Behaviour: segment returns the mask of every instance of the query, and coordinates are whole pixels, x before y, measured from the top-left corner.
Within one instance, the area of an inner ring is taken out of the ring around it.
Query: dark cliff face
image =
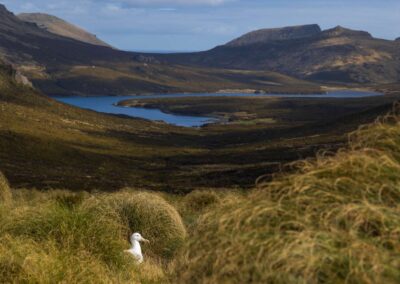
[[[232,47],[239,46],[243,46],[262,43],[266,43],[274,41],[278,41],[289,40],[312,37],[319,35],[321,33],[321,29],[318,25],[314,24],[312,25],[308,25],[288,27],[271,29],[263,29],[251,32],[244,35],[226,44],[226,46],[230,46]]]

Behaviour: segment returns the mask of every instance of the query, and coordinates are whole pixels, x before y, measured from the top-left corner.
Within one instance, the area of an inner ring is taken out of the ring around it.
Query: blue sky
[[[356,29],[367,30],[377,37],[389,39],[400,37],[400,0],[59,0],[55,1],[49,0],[0,0],[4,4],[14,13],[27,12],[43,12],[59,16],[96,34],[102,39],[119,48],[129,50],[152,51],[186,51],[205,50],[224,43],[242,34],[255,29],[314,23],[320,24],[323,29],[329,28],[340,25]]]

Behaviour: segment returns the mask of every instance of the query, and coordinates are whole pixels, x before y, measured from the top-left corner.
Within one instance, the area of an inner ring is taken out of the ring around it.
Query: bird
[[[130,253],[136,260],[139,264],[143,262],[143,258],[141,246],[140,242],[145,242],[149,243],[150,241],[144,238],[143,238],[141,234],[136,232],[132,234],[130,240],[132,245],[131,249],[127,250],[125,250],[125,252]]]

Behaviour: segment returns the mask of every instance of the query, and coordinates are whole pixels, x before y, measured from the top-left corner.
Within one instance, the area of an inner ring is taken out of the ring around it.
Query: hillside
[[[97,38],[97,36],[88,32],[81,28],[65,21],[57,17],[50,15],[42,13],[23,13],[16,16],[20,19],[25,22],[34,23],[45,30],[51,33],[70,38],[87,43],[95,45],[111,47],[110,45]]]
[[[167,153],[180,157],[181,166],[201,154],[194,141],[195,131],[183,133],[177,128],[140,121],[112,117],[72,108],[58,103],[15,81],[15,71],[9,66],[0,64],[0,251],[0,282],[5,283],[199,283],[343,283],[397,283],[400,276],[398,267],[400,254],[399,231],[400,174],[399,117],[397,108],[388,116],[351,134],[348,145],[335,154],[318,155],[316,159],[303,160],[291,165],[291,171],[271,177],[268,173],[257,180],[257,187],[250,191],[208,188],[184,195],[145,191],[153,187],[155,181],[166,184],[159,166],[165,162],[165,170],[176,167]],[[137,230],[151,242],[143,245],[144,263],[138,266],[124,250],[129,248],[128,236]],[[244,159],[247,146],[238,142],[231,147],[239,150],[240,159],[229,154],[236,161]],[[98,188],[109,191],[121,177],[125,179],[116,185],[119,192],[99,192]],[[215,174],[215,179],[231,178],[227,171]],[[388,85],[381,88],[399,93],[399,86]],[[289,145],[287,149],[277,149],[276,154],[281,156],[294,147]],[[183,140],[173,140],[175,134],[193,147],[182,148]],[[280,132],[280,139],[283,144],[294,143],[293,139],[284,139]],[[255,152],[251,157],[265,159],[271,155],[260,156],[261,152]],[[210,169],[204,166],[188,180]],[[221,153],[204,151],[208,159]],[[60,187],[74,188],[77,192],[55,189]],[[183,155],[190,155],[189,160],[183,161]],[[314,134],[304,140],[316,139]],[[150,176],[156,170],[159,177]],[[153,160],[155,155],[165,159]],[[352,121],[347,117],[345,125]],[[135,186],[127,189],[127,183]],[[31,189],[32,184],[40,190]]]
[[[11,64],[30,79],[34,85],[49,95],[81,95],[85,96],[120,95],[143,93],[196,92],[213,92],[226,89],[251,89],[267,91],[295,92],[298,87],[307,92],[320,92],[320,88],[316,85],[273,72],[257,71],[253,72],[179,66],[163,62],[150,55],[122,51],[103,46],[94,45],[55,34],[43,29],[32,23],[26,23],[7,10],[5,6],[0,5],[0,57]]]
[[[307,38],[319,35],[321,33],[321,29],[318,25],[314,24],[312,25],[296,26],[290,27],[270,29],[263,29],[251,32],[244,35],[226,44],[226,46],[232,47],[245,46],[256,44],[266,43],[276,41],[291,40],[303,38]]]
[[[304,79],[325,82],[348,83],[383,83],[398,82],[400,78],[400,51],[396,42],[374,38],[368,32],[351,30],[339,26],[322,32],[317,25],[290,27],[278,29],[266,29],[249,33],[225,45],[219,46],[209,51],[185,54],[162,55],[156,56],[172,63],[209,67],[267,70],[271,70]]]
[[[296,102],[274,99],[233,100],[228,104],[212,100],[206,105],[213,104],[215,111],[229,112],[241,110],[251,116],[256,114],[263,118],[273,118],[273,122],[225,125],[211,125],[201,129],[177,127],[162,123],[124,117],[112,116],[79,109],[59,103],[43,95],[36,90],[18,83],[15,78],[17,73],[9,66],[0,63],[0,170],[4,172],[14,187],[58,188],[111,191],[127,185],[172,192],[186,192],[195,188],[210,187],[250,187],[258,176],[267,172],[277,172],[281,164],[312,155],[320,148],[337,148],[344,140],[344,133],[353,130],[361,123],[372,121],[375,117],[389,108],[398,95],[360,100],[345,101],[334,99],[328,103],[320,101]]]
[[[176,274],[179,283],[397,283],[400,276],[398,260],[400,256],[400,240],[397,235],[400,222],[400,193],[398,185],[400,181],[400,146],[399,142],[400,120],[397,108],[393,113],[373,124],[365,126],[351,135],[349,145],[334,155],[320,155],[314,160],[299,161],[295,166],[295,172],[288,175],[279,175],[271,183],[260,177],[257,189],[244,197],[229,197],[203,215],[190,233],[187,246],[177,261]]]

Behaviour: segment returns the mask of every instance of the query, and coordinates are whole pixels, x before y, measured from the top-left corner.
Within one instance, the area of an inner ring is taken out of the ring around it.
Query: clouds
[[[251,30],[262,28],[315,23],[319,24],[324,28],[328,28],[338,25],[356,29],[367,30],[379,37],[392,39],[400,36],[400,0],[385,0],[385,5],[382,5],[382,0],[279,0],[55,0],[0,0],[4,4],[14,12],[43,12],[56,15],[80,26],[96,34],[102,39],[119,48],[133,50],[204,50],[229,41],[234,38]]]

